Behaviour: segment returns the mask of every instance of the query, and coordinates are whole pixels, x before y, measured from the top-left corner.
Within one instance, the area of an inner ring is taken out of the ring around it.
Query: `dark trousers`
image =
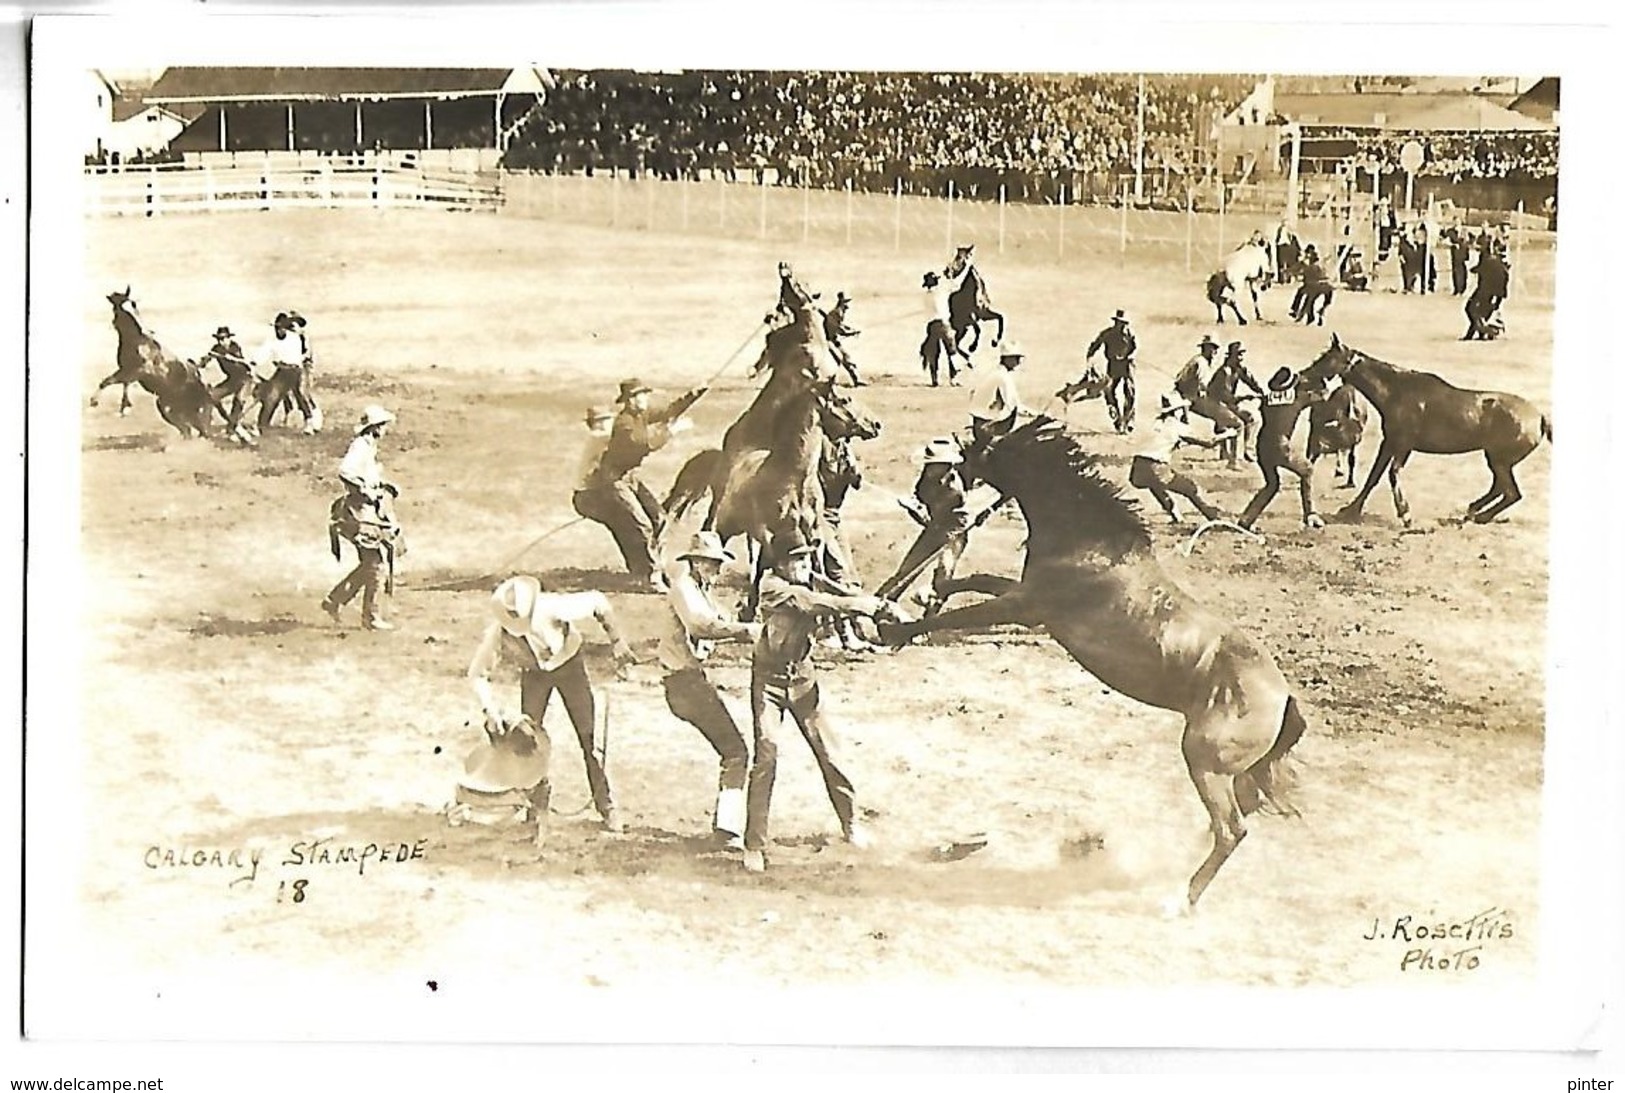
[[[552,672],[534,669],[521,672],[521,712],[533,722],[544,768],[550,771],[551,741],[544,726],[544,715],[555,690],[559,693],[582,749],[588,781],[594,805],[601,816],[606,816],[614,804],[602,754],[596,748],[594,740],[596,701],[582,657],[577,655]]]
[[[1469,329],[1463,340],[1489,340],[1491,336],[1490,332],[1489,321],[1502,302],[1500,298],[1490,293],[1484,293],[1476,290],[1466,301],[1464,310],[1469,323]]]
[[[808,676],[786,677],[754,667],[750,689],[755,753],[749,770],[745,843],[747,850],[763,850],[767,847],[770,810],[784,717],[788,715],[795,723],[814,754],[830,800],[844,834],[850,834],[856,812],[854,784],[841,769],[837,756],[838,744],[820,708],[818,683]]]
[[[1334,291],[1331,285],[1321,284],[1315,286],[1301,285],[1296,292],[1291,307],[1291,318],[1303,321],[1306,325],[1313,321],[1323,325],[1324,314],[1332,301]],[[1318,311],[1315,306],[1320,305]]]
[[[1104,395],[1114,428],[1120,433],[1131,431],[1134,423],[1136,394],[1133,362],[1108,361],[1107,370],[1108,380]]]
[[[1261,439],[1258,457],[1264,485],[1249,503],[1237,522],[1249,529],[1280,490],[1280,468],[1286,468],[1298,477],[1304,519],[1315,513],[1311,466],[1304,458],[1289,450],[1285,439],[1270,443]]]
[[[378,620],[377,597],[384,557],[382,548],[356,546],[358,560],[356,566],[328,594],[327,601],[336,607],[342,607],[349,603],[359,591],[362,596],[362,610],[365,621],[370,623]]]
[[[1208,520],[1224,519],[1224,514],[1205,500],[1195,482],[1190,478],[1175,471],[1169,464],[1142,456],[1135,456],[1131,464],[1130,485],[1149,491],[1168,515],[1177,520],[1177,512],[1170,494],[1183,496]]]
[[[257,424],[262,431],[269,428],[273,415],[284,399],[290,396],[307,420],[314,414],[315,405],[304,388],[304,371],[298,367],[278,367],[272,377],[260,384],[256,394],[260,402]]]
[[[573,507],[581,516],[604,525],[612,534],[629,572],[640,580],[648,580],[654,572],[653,545],[664,516],[658,500],[647,486],[634,474],[629,474],[610,484],[576,491],[572,499]]]
[[[945,356],[950,383],[957,378],[956,357],[958,353],[948,324],[939,320],[933,320],[928,323],[924,340],[920,348],[922,361],[930,376],[932,386],[939,386],[939,369]]]
[[[742,733],[714,686],[701,669],[685,669],[668,674],[662,682],[668,708],[674,716],[694,726],[714,749],[720,760],[718,789],[745,789],[749,766],[749,753]]]

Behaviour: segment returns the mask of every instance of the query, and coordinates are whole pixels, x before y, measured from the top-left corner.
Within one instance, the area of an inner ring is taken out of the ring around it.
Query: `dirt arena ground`
[[[82,299],[84,392],[110,370],[114,344],[104,294],[130,284],[149,324],[170,349],[198,355],[222,321],[250,340],[285,306],[309,315],[330,429],[315,439],[274,429],[257,452],[174,437],[143,395],[125,420],[108,404],[82,410],[82,557],[100,592],[89,604],[83,753],[89,839],[77,878],[94,961],[162,976],[266,965],[442,979],[489,963],[493,937],[525,936],[501,958],[514,980],[624,989],[717,977],[751,987],[793,984],[1044,986],[1520,984],[1535,973],[1550,448],[1518,468],[1527,499],[1490,527],[1453,522],[1487,477],[1479,457],[1416,457],[1405,475],[1417,527],[1403,533],[1384,487],[1361,525],[1302,532],[1290,491],[1263,518],[1264,545],[1213,533],[1191,555],[1149,505],[1164,566],[1197,596],[1264,640],[1295,687],[1312,725],[1300,748],[1306,817],[1259,819],[1192,919],[1169,923],[1159,909],[1204,852],[1205,821],[1180,759],[1178,718],[1109,693],[1041,634],[1014,631],[944,638],[878,656],[827,655],[825,695],[850,740],[856,785],[878,843],[861,854],[843,846],[807,751],[794,744],[781,759],[772,868],[759,878],[696,843],[708,825],[716,760],[697,732],[671,718],[648,671],[613,680],[601,648],[591,662],[612,704],[608,758],[627,833],[609,838],[590,821],[578,748],[556,708],[554,835],[539,861],[519,833],[447,825],[441,817],[463,755],[479,738],[464,670],[486,614],[482,575],[566,520],[583,410],[632,374],[674,394],[718,370],[772,302],[781,257],[828,298],[840,287],[854,296],[855,354],[873,382],[860,396],[886,426],[861,452],[870,476],[844,516],[865,577],[882,578],[912,535],[893,498],[912,487],[918,446],[963,422],[963,392],[922,386],[916,360],[919,272],[942,261],[940,236],[899,253],[679,238],[485,214],[290,212],[90,221]],[[1079,369],[1082,347],[1118,306],[1130,310],[1140,336],[1142,409],[1209,329],[1199,276],[1159,266],[1006,264],[987,254],[982,264],[1028,358],[1020,386],[1035,405]],[[1550,405],[1551,317],[1537,302],[1514,300],[1508,339],[1464,344],[1458,300],[1340,293],[1325,329],[1290,326],[1279,290],[1264,297],[1268,322],[1243,331],[1255,373],[1309,362],[1335,331],[1372,355]],[[349,421],[373,400],[400,414],[384,450],[410,538],[387,635],[331,626],[316,602],[344,570],[327,555],[325,515]],[[658,598],[628,591],[607,532],[583,523],[551,537],[519,563],[564,587],[603,587],[629,615],[658,609]],[[657,490],[744,407],[754,341],[694,411],[695,429],[648,463]],[[1458,923],[1484,911],[1510,926],[1474,950],[1475,967],[1425,971],[1413,948],[1439,960],[1473,945],[1368,937],[1375,922]],[[975,540],[964,570],[1017,571],[1022,527],[997,519]],[[1071,411],[1077,433],[1126,479],[1128,450],[1095,402]],[[1207,494],[1237,511],[1257,482],[1197,452],[1188,463]],[[405,862],[305,864],[301,843],[407,849]],[[723,648],[718,675],[746,725],[744,651]],[[991,838],[980,854],[943,863],[932,848],[972,830]],[[263,854],[250,883],[228,862],[231,850]],[[198,849],[221,852],[226,865],[166,866]],[[1317,480],[1326,512],[1343,503],[1324,463]],[[1375,452],[1374,414],[1360,473]]]

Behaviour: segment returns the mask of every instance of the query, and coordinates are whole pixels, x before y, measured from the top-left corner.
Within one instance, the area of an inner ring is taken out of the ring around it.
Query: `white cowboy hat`
[[[951,438],[934,438],[926,444],[923,454],[923,462],[927,464],[934,463],[958,464],[963,462],[963,457],[956,443]]]
[[[1025,359],[1025,352],[1018,344],[1007,342],[1000,350],[999,357],[1000,361],[1011,359]]]
[[[382,406],[374,404],[364,408],[355,431],[357,435],[374,426],[395,421],[395,416]]]
[[[529,626],[542,588],[540,580],[532,576],[518,575],[504,580],[493,592],[490,609],[493,617],[507,632],[517,634]]]
[[[698,559],[708,559],[723,563],[732,562],[736,556],[724,547],[719,536],[714,532],[701,530],[694,533],[686,549],[678,556],[679,560]]]

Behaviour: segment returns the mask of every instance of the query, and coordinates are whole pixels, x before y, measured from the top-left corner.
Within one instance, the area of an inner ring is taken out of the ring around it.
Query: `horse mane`
[[[1083,448],[1054,418],[1038,418],[1019,427],[994,444],[985,458],[991,484],[1046,509],[1067,509],[1067,521],[1080,538],[1095,542],[1116,556],[1151,547],[1151,536],[1138,505],[1125,495],[1123,489],[1103,473],[1100,456]]]

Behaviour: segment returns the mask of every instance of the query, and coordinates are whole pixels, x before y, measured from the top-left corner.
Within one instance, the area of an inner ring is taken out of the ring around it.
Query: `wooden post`
[[[1517,219],[1513,220],[1512,229],[1510,233],[1513,271],[1513,276],[1508,278],[1507,296],[1509,300],[1514,283],[1521,283],[1522,274],[1521,251],[1521,242],[1523,231],[1522,219],[1525,213],[1524,201],[1520,199],[1516,208]]]
[[[902,180],[900,176],[896,179],[895,188],[894,211],[894,251],[900,250],[902,218]]]
[[[432,101],[427,99],[424,101],[425,149],[429,149],[433,147]]]
[[[767,182],[764,174],[760,187],[759,214],[759,229],[758,236],[761,240],[766,238],[767,216]]]
[[[157,196],[154,175],[149,171],[147,176],[145,202],[145,217],[152,218],[157,212]]]
[[[998,252],[1003,255],[1005,246],[1006,202],[1006,185],[1001,182],[998,194]]]
[[[551,206],[551,210],[555,215],[559,212],[560,182],[560,176],[562,172],[556,168],[552,177],[552,182],[550,188]]]
[[[219,150],[223,153],[228,151],[227,118],[227,108],[223,103],[220,108],[219,119]]]
[[[619,198],[619,172],[612,170],[611,181],[611,208],[610,227],[616,227],[618,222]]]
[[[1127,183],[1125,183],[1122,192],[1122,210],[1120,222],[1120,257],[1126,254],[1128,227],[1129,191]]]
[[[357,100],[355,106],[355,147],[358,152],[364,149],[362,106],[361,100]]]
[[[1185,250],[1185,261],[1187,274],[1192,271],[1193,259],[1194,230],[1196,218],[1194,206],[1194,188],[1187,185],[1187,234]]]
[[[286,130],[287,150],[291,152],[295,150],[295,133],[294,110],[293,104],[289,103],[286,108]]]
[[[1058,215],[1058,260],[1064,260],[1064,243],[1065,213],[1067,201],[1067,193],[1064,184],[1059,188]]]
[[[851,245],[853,213],[853,179],[849,176],[846,180],[845,223],[845,242],[847,246]]]
[[[726,230],[726,199],[728,191],[728,181],[724,178],[719,180],[719,229]]]
[[[1217,174],[1216,180],[1218,187],[1218,249],[1221,263],[1225,252],[1225,220],[1226,198],[1225,183],[1222,171]]]
[[[947,236],[945,250],[949,252],[953,251],[955,245],[954,240],[954,199],[956,191],[955,181],[951,176],[948,181],[947,192],[946,230]]]
[[[808,177],[804,174],[802,180],[803,206],[803,220],[802,241],[804,245],[808,240],[810,229],[810,187]]]
[[[684,176],[679,182],[681,189],[681,228],[685,233],[689,227],[689,194],[690,184],[688,179]]]
[[[645,171],[644,177],[646,230],[652,233],[655,229],[654,215],[655,193],[656,178],[651,172]]]

